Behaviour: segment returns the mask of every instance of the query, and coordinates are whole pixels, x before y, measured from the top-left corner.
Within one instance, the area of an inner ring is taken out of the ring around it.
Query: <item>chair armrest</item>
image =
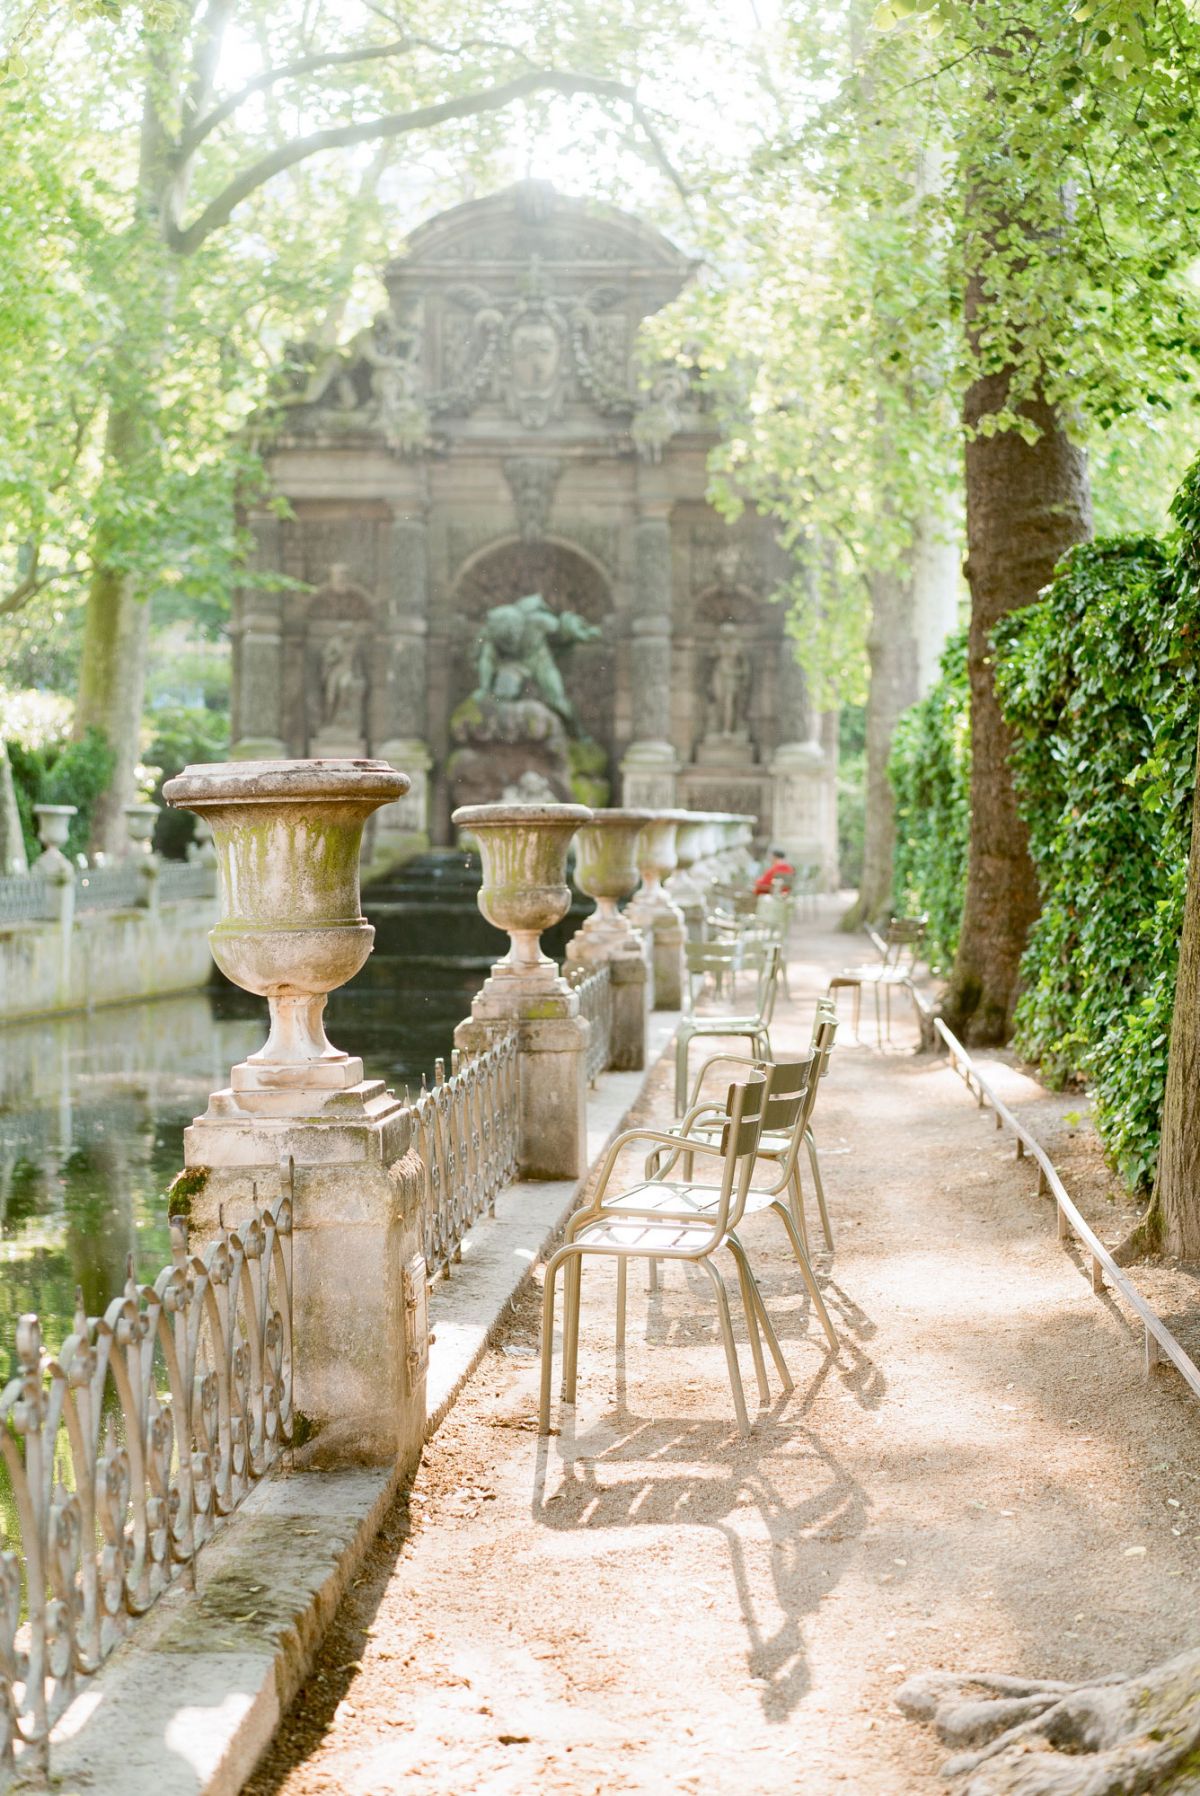
[[[730,1053],[709,1055],[701,1062],[694,1080],[690,1102],[691,1106],[698,1103],[700,1090],[708,1070],[715,1064],[730,1064],[758,1068],[763,1064],[751,1055],[741,1055]]]
[[[711,1147],[711,1143],[695,1143],[690,1138],[688,1132],[699,1117],[709,1112],[725,1116],[725,1105],[722,1101],[694,1104],[685,1115],[676,1131],[671,1132],[676,1142],[676,1150],[661,1170],[652,1170],[656,1162],[661,1160],[663,1150],[661,1146],[648,1155],[644,1164],[645,1177],[649,1180],[665,1177],[683,1152],[692,1152]]]
[[[619,1156],[625,1147],[635,1141],[654,1142],[669,1149],[680,1147],[680,1137],[669,1132],[647,1129],[635,1128],[623,1132],[613,1141],[606,1156],[595,1188],[587,1204],[581,1206],[575,1214],[596,1212],[602,1207],[600,1202]],[[719,1145],[701,1141],[688,1142],[691,1152],[723,1158],[723,1152]]]

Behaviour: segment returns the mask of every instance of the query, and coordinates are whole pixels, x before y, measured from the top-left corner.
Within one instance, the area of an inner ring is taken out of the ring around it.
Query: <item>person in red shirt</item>
[[[765,895],[770,893],[773,883],[777,880],[783,881],[786,889],[790,890],[795,871],[794,866],[786,859],[782,848],[774,847],[769,850],[770,860],[755,882],[754,889],[756,895]]]

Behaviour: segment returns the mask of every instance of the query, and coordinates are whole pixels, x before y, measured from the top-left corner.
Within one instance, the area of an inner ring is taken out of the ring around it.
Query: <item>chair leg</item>
[[[658,1270],[658,1260],[652,1256],[648,1262],[648,1292],[652,1294],[656,1293],[659,1287]]]
[[[718,1310],[736,1416],[740,1433],[747,1437],[751,1431],[738,1362],[727,1295],[719,1274],[708,1258],[702,1258],[699,1262],[707,1274],[714,1289]]]
[[[541,1353],[541,1375],[539,1417],[539,1434],[545,1435],[549,1432],[553,1363],[553,1341],[556,1280],[559,1266],[558,1256],[554,1256],[547,1264],[544,1283]]]
[[[676,1041],[675,1066],[675,1115],[682,1115],[686,1106],[688,1053],[691,1037],[681,1028]]]
[[[789,1205],[796,1229],[807,1254],[808,1248],[807,1222],[804,1210],[803,1195],[799,1166],[794,1165],[789,1189]]]
[[[813,1177],[826,1245],[830,1252],[834,1252],[834,1240],[825,1197],[816,1145],[811,1129],[806,1129],[805,1134],[806,1145]]]
[[[731,1239],[730,1246],[744,1264],[744,1269],[752,1300],[784,1390],[788,1392],[794,1390],[794,1382],[787,1367],[773,1322],[767,1310],[756,1278],[742,1244]]]
[[[563,1373],[562,1396],[564,1402],[574,1404],[576,1397],[578,1352],[581,1301],[582,1255],[574,1253],[566,1270],[564,1281],[563,1356]]]
[[[623,1353],[625,1348],[627,1293],[627,1262],[623,1257],[617,1260],[616,1340],[617,1351]]]
[[[873,989],[877,1042],[877,1046],[882,1050],[883,1044],[879,982],[874,982]]]
[[[854,1015],[853,1028],[856,1041],[861,1041],[860,1025],[861,1013],[861,1002],[862,994],[861,985],[854,985]]]
[[[770,1401],[770,1393],[758,1324],[758,1316],[750,1281],[748,1264],[743,1250],[731,1238],[729,1244],[737,1269],[742,1302],[761,1405],[766,1406]]]
[[[836,1354],[840,1348],[840,1341],[814,1274],[806,1252],[787,1206],[778,1200],[772,1207],[779,1215],[788,1233],[790,1242],[815,1308],[821,1321],[832,1351]]]

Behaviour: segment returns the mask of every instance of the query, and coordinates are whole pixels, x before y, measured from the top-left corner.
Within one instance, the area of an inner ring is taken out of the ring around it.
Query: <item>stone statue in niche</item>
[[[550,645],[587,642],[600,638],[601,631],[574,612],[554,613],[539,592],[491,609],[485,617],[478,654],[475,700],[481,704],[489,698],[510,703],[525,697],[528,688],[564,722],[572,735],[579,735],[578,715],[566,693],[562,675]]]
[[[321,656],[321,713],[322,733],[344,732],[356,738],[362,735],[367,682],[363,671],[360,645],[355,634],[341,627],[325,643]]]
[[[727,621],[719,627],[717,647],[710,672],[708,693],[709,701],[708,738],[721,737],[743,741],[749,736],[745,720],[750,673],[749,664],[740,641],[740,632],[736,624]]]

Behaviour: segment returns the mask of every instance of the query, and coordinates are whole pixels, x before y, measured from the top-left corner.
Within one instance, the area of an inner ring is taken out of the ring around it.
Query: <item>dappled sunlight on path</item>
[[[832,1359],[783,1236],[770,1217],[752,1219],[743,1231],[797,1387],[759,1411],[748,1441],[735,1430],[710,1288],[673,1268],[651,1293],[642,1267],[630,1271],[627,1349],[615,1353],[613,1269],[587,1267],[577,1406],[554,1405],[555,1434],[540,1442],[535,1425],[540,1290],[527,1292],[429,1450],[412,1498],[412,1538],[378,1554],[341,1614],[315,1675],[250,1788],[253,1796],[675,1791],[934,1796],[939,1748],[895,1711],[891,1697],[907,1672],[975,1664],[1066,1678],[1148,1664],[1196,1642],[1200,1465],[1195,1410],[1167,1384],[1147,1384],[1121,1319],[1096,1300],[1061,1247],[1033,1179],[941,1061],[913,1056],[915,1030],[899,1004],[889,1052],[841,1040],[815,1116],[837,1248],[815,1262],[843,1347]],[[806,1043],[813,999],[833,967],[858,958],[858,945],[809,926],[798,939],[777,1051]],[[669,1070],[656,1069],[641,1114],[669,1115]],[[744,1325],[737,1330],[749,1398],[753,1390]]]

